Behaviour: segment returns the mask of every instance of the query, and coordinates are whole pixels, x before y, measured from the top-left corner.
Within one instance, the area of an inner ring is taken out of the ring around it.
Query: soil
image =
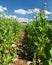
[[[27,36],[26,32],[23,32],[21,39],[18,44],[17,49],[17,56],[16,60],[15,58],[13,62],[8,65],[29,65],[27,63],[30,61],[31,62],[28,58],[27,51],[28,53],[28,47],[26,43],[27,43],[26,37],[27,39],[26,34]]]
[[[17,42],[17,57],[8,65],[32,65],[32,61],[28,58],[28,53],[26,52],[28,52],[27,39],[27,33],[24,31],[20,40],[18,44]],[[37,55],[36,61],[36,65],[40,65],[42,64],[39,64],[38,60],[38,56]],[[31,64],[29,64],[30,61]]]

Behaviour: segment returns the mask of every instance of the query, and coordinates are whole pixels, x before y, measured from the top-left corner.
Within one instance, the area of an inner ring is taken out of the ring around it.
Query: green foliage
[[[12,59],[12,58],[16,57],[17,53],[16,52],[16,45],[18,44],[16,44],[19,40],[21,36],[23,29],[22,30],[22,25],[16,20],[12,18],[8,19],[3,16],[4,17],[0,17],[0,65],[8,65],[9,63]]]
[[[51,63],[52,63],[52,61],[50,61],[50,58],[52,60],[52,57],[51,56],[52,56],[52,54],[50,55],[50,50],[52,50],[51,48],[52,47],[52,44],[51,44],[52,43],[52,25],[51,24],[49,25],[49,22],[46,19],[45,17],[44,11],[40,11],[40,13],[39,12],[35,19],[31,23],[28,23],[28,25],[26,26],[26,31],[27,31],[27,41],[29,42],[27,44],[28,45],[29,53],[28,54],[29,54],[29,56],[33,60],[33,64],[36,65],[36,61],[38,59],[38,62],[40,62],[42,65],[52,65]],[[38,57],[37,59],[36,57]],[[48,57],[49,57],[49,60]],[[49,53],[48,53],[49,52]],[[50,62],[49,61],[50,61]],[[50,64],[49,64],[50,63]]]

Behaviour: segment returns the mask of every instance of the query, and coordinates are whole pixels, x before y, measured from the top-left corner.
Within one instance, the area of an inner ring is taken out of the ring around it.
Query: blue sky
[[[51,12],[51,16],[50,14],[49,19],[52,19],[52,0],[0,0],[0,6],[4,7],[2,8],[6,7],[7,8],[6,13],[8,13],[10,15],[16,15],[18,17],[23,18],[27,18],[32,19],[35,15],[34,11],[33,13],[32,10],[34,10],[35,8],[40,9],[44,9],[44,3],[46,2],[47,3],[47,7],[46,7],[49,12]]]

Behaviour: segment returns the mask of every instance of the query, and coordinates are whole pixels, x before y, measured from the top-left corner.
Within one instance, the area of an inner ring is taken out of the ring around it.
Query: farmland
[[[21,53],[20,55],[23,55],[19,57],[21,58],[23,56],[24,56],[23,59],[27,59],[31,61],[32,63],[32,65],[52,65],[52,22],[51,22],[45,18],[45,16],[44,11],[40,11],[42,12],[38,13],[38,15],[36,15],[36,17],[32,20],[34,21],[30,22],[25,25],[21,23],[17,20],[16,19],[10,18],[9,19],[4,16],[0,17],[0,65],[9,65],[9,62],[10,64],[13,60],[11,59],[15,59],[18,55],[19,56],[19,52],[21,52],[17,50],[19,49],[17,49],[19,44],[23,47],[22,48],[24,47],[25,48],[21,50],[26,52]],[[23,45],[24,42],[25,45]]]
[[[27,27],[26,25],[27,35],[27,39],[28,43],[27,41],[28,49],[29,53],[28,53],[30,58],[32,59],[33,63],[33,65],[52,65],[52,61],[51,63],[52,57],[52,51],[51,53],[52,49],[52,25],[50,21],[46,20],[46,18],[41,17],[45,15],[43,13],[39,13],[41,14],[37,14],[39,15],[37,16],[36,17],[31,23],[28,23]],[[51,60],[50,61],[50,59],[51,59]]]
[[[22,30],[23,27],[20,23],[12,18],[10,19],[8,19],[3,16],[3,17],[0,18],[0,65],[8,65],[8,63],[12,60],[10,59],[15,58],[17,53],[16,52],[16,48],[17,44],[15,43],[18,43],[20,38],[21,38],[22,33],[23,29]]]

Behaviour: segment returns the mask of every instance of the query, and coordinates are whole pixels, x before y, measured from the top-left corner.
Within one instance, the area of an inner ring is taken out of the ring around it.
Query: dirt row
[[[30,63],[32,63],[28,58],[28,53],[27,55],[28,49],[28,47],[26,43],[27,43],[27,38],[26,40],[27,36],[26,38],[27,35],[25,31],[24,31],[22,35],[21,39],[18,44],[17,47],[17,56],[13,61],[13,62],[8,65],[30,65]]]

